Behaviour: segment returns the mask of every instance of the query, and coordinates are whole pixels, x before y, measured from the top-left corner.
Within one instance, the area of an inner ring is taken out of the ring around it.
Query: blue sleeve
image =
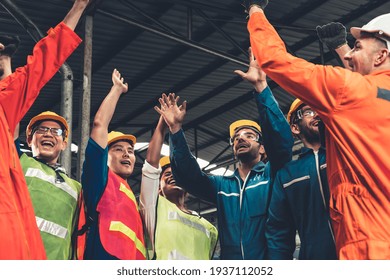
[[[287,198],[280,180],[279,172],[276,176],[273,186],[273,190],[269,209],[268,218],[266,224],[266,236],[268,251],[268,259],[275,260],[281,260],[292,259],[295,248],[295,233],[296,231]]]
[[[18,138],[14,140],[15,147],[18,154],[19,158],[21,157],[23,153],[20,148],[20,139]]]
[[[268,87],[259,94],[255,92],[254,93],[257,106],[259,113],[259,121],[263,134],[264,147],[268,158],[272,167],[273,174],[292,159],[292,149],[294,142],[290,127],[278,105],[269,87]]]
[[[202,171],[195,158],[190,151],[183,130],[181,130],[174,134],[170,134],[170,157],[172,172],[177,184],[190,193],[200,198],[213,203],[216,203],[216,192],[212,182],[212,176],[209,176]]]
[[[86,207],[89,216],[95,215],[96,211],[97,205],[105,189],[107,183],[108,177],[108,168],[107,164],[108,152],[108,146],[104,149],[97,144],[94,140],[90,138],[87,145],[85,155],[85,159],[83,165],[83,170],[81,180],[83,190],[83,194]]]

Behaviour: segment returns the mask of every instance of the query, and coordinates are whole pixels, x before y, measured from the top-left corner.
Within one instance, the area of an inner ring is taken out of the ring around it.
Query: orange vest
[[[130,187],[125,180],[124,180],[110,170],[108,172],[108,179],[106,188],[101,198],[97,207],[99,214],[99,229],[101,242],[105,250],[110,254],[120,259],[127,260],[133,260],[135,259],[146,260],[146,251],[144,243],[143,226],[135,197]]]

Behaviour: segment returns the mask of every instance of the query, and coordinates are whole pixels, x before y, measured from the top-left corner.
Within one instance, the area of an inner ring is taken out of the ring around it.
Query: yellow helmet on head
[[[305,104],[301,100],[297,98],[297,99],[294,100],[291,105],[289,111],[287,115],[287,120],[290,125],[291,123],[291,115],[303,104]]]
[[[130,134],[125,134],[121,132],[115,131],[111,131],[108,135],[108,142],[107,144],[108,146],[114,142],[122,140],[131,142],[134,147],[136,143],[136,137]]]
[[[249,128],[255,130],[260,136],[262,135],[261,128],[257,122],[251,120],[243,119],[242,120],[238,120],[230,124],[229,129],[230,134],[230,138],[232,138],[234,135],[237,129],[245,128]]]
[[[159,162],[160,165],[162,169],[168,165],[170,165],[170,160],[169,156],[165,156],[161,158]]]
[[[32,118],[29,123],[26,129],[26,133],[27,139],[31,138],[32,137],[33,129],[37,124],[43,121],[55,121],[59,123],[62,127],[64,130],[64,141],[68,140],[69,131],[69,127],[67,121],[61,116],[53,112],[49,111],[45,111]]]

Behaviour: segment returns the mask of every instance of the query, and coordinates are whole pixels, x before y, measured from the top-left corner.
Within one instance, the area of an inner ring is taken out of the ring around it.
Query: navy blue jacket
[[[218,222],[221,250],[221,259],[266,259],[265,225],[271,190],[272,174],[287,162],[291,160],[293,140],[289,126],[269,88],[267,88],[260,94],[254,93],[260,117],[259,122],[263,132],[263,139],[269,162],[266,164],[259,162],[253,167],[244,183],[237,170],[230,176],[218,176],[208,175],[202,172],[195,158],[191,153],[182,130],[174,134],[170,134],[170,157],[173,174],[178,185],[182,186],[191,194],[216,204],[218,211]]]
[[[269,218],[266,225],[266,233],[268,245],[268,255],[270,259],[292,259],[293,253],[295,249],[295,239],[296,231],[298,231],[301,243],[299,254],[299,259],[309,259],[313,260],[332,259],[336,259],[336,253],[333,234],[329,216],[329,190],[326,172],[326,162],[325,149],[321,148],[316,154],[312,149],[303,148],[299,159],[288,163],[283,168],[279,170],[274,181],[273,190],[269,211]]]

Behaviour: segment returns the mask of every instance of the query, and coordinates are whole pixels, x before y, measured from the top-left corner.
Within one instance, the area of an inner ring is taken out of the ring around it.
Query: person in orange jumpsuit
[[[339,67],[316,65],[287,53],[285,45],[265,16],[263,9],[269,1],[266,0],[244,1],[250,17],[248,27],[252,49],[260,67],[265,71],[267,75],[287,91],[301,100],[316,111],[326,126],[327,169],[330,191],[330,214],[335,237],[337,254],[340,259],[390,259],[390,151],[388,147],[390,140],[390,14],[379,16],[361,28],[351,27],[351,33],[356,39],[354,46],[344,57],[351,70]]]
[[[0,44],[0,70],[3,71],[0,83],[0,150],[2,154],[0,164],[0,259],[46,259],[46,255],[36,222],[33,208],[16,149],[14,144],[13,133],[17,125],[32,105],[44,85],[52,78],[59,68],[78,46],[82,40],[73,32],[83,12],[88,4],[89,0],[76,0],[71,9],[62,22],[57,25],[54,29],[50,29],[47,36],[38,42],[34,48],[33,55],[28,57],[26,66],[17,68],[15,72],[11,74],[11,57],[2,51],[6,49],[2,41]]]

